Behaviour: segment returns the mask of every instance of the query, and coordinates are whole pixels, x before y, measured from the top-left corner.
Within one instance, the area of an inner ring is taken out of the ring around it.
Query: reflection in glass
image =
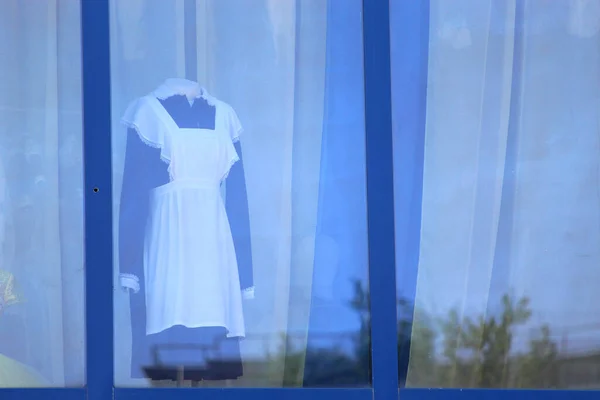
[[[47,2],[6,0],[0,2],[0,165],[0,387],[50,387],[83,386],[85,382],[83,231],[83,187],[80,36],[80,9],[78,0]]]
[[[124,290],[115,293],[115,382],[121,386],[267,387],[370,386],[370,354],[365,179],[361,1],[329,0],[251,2],[243,0],[187,0],[180,2],[125,2],[111,1],[111,41],[113,125],[113,158],[115,234],[115,279]]]
[[[405,385],[413,387],[596,389],[600,386],[600,321],[596,312],[599,299],[600,261],[599,152],[600,17],[599,2],[497,1],[472,0],[457,2],[433,0],[430,7],[427,84],[427,106],[424,158],[420,244],[418,250],[418,271],[399,270],[399,276],[416,276],[416,290],[405,283],[399,284],[399,294],[408,310],[400,309],[400,326],[410,330],[410,359]],[[406,329],[398,333],[405,340]]]

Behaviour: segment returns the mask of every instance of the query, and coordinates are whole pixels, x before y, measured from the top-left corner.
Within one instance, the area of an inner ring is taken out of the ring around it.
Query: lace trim
[[[134,291],[134,293],[138,293],[140,290],[139,278],[136,275],[132,274],[125,273],[121,273],[120,276],[120,283],[122,287],[126,289],[130,289]]]
[[[126,278],[134,280],[137,283],[139,283],[139,279],[136,275],[127,273],[121,273],[120,276],[122,278]]]
[[[255,295],[255,288],[256,287],[252,286],[251,287],[243,289],[242,292],[242,297],[245,299],[254,299]]]
[[[175,95],[183,95],[187,96],[190,91],[197,91],[198,93],[195,97],[196,99],[201,98],[205,100],[209,105],[214,106],[216,105],[216,98],[209,94],[206,89],[196,82],[181,78],[169,78],[153,92],[155,97],[163,100]]]
[[[144,136],[141,132],[139,126],[134,123],[130,121],[125,120],[121,120],[122,124],[129,128],[134,129],[142,142],[146,145],[153,148],[162,150],[162,145],[154,142]],[[165,162],[166,164],[170,164],[171,160],[165,156],[161,152],[160,157],[161,161]]]
[[[140,128],[134,123],[126,120],[121,120],[122,123],[128,128],[134,129],[142,142],[146,145],[152,148],[163,150],[161,145],[152,141],[144,136],[141,132]],[[174,178],[172,174],[171,161],[169,158],[164,155],[161,150],[160,157],[161,161],[168,165],[167,172],[168,170],[170,182],[171,180],[172,182]]]
[[[238,142],[239,142],[241,134],[242,134],[244,129],[243,128],[239,128],[235,133],[231,140],[234,144]]]
[[[230,171],[234,164],[240,160],[239,156],[236,154],[230,161],[226,172],[223,176],[220,181],[221,183],[227,179]]]

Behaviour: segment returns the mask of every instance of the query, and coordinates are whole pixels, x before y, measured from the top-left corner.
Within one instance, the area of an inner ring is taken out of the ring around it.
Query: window
[[[61,387],[83,387],[86,382],[85,372],[84,269],[83,219],[84,213],[82,143],[80,9],[78,0],[66,0],[58,2],[4,1],[0,3],[0,137],[0,388]]]
[[[323,400],[442,399],[593,399],[600,389],[595,312],[599,231],[598,168],[600,0],[455,0],[1,0],[0,11],[0,400],[259,399]]]
[[[410,137],[401,121],[395,133],[398,211],[398,272],[400,364],[406,387],[557,389],[598,389],[598,324],[595,309],[597,301],[599,216],[597,194],[598,182],[598,81],[600,37],[599,3],[582,1],[562,2],[431,1],[429,9],[420,10],[430,29],[421,35],[423,55],[411,62],[419,71],[419,87],[411,86],[417,100],[412,122],[425,128],[423,137]],[[406,82],[407,77],[394,76],[400,82]],[[407,164],[410,172],[399,170]],[[401,182],[408,175],[414,180]]]
[[[168,2],[111,2],[112,150],[113,157],[114,241],[118,254],[114,268],[122,291],[115,291],[115,386],[122,387],[365,387],[371,386],[366,203],[362,25],[360,1],[259,2],[220,0]]]

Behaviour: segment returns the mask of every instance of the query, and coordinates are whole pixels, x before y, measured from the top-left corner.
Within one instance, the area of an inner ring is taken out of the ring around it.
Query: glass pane
[[[361,0],[256,1],[240,0],[112,1],[111,26],[115,234],[115,283],[124,289],[115,293],[115,381],[118,386],[199,387],[333,387],[370,385],[370,360],[364,130],[364,111]]]
[[[80,27],[80,8],[78,0],[45,1],[1,0],[0,6],[0,387],[51,387],[84,386],[85,380],[84,282],[82,121]]]
[[[422,193],[417,182],[411,188],[418,192],[412,210],[419,218],[420,229],[413,230],[411,253],[417,263],[398,263],[402,304],[399,333],[405,342],[410,334],[410,352],[405,385],[412,387],[587,389],[600,388],[600,326],[598,316],[600,269],[599,145],[600,97],[600,2],[592,1],[555,2],[540,0],[522,1],[464,0],[457,2],[432,0],[428,17],[430,42],[422,47],[428,53],[425,133],[420,151],[424,156],[413,161],[423,169]],[[396,152],[406,140],[420,141],[397,132]],[[398,187],[409,190],[402,172],[396,175]],[[404,223],[396,225],[398,230],[412,229]],[[394,46],[400,46],[401,38],[396,35]],[[403,93],[395,93],[397,102]]]

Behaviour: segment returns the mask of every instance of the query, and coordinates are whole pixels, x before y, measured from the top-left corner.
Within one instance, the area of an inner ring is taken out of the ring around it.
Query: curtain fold
[[[0,68],[2,79],[0,93],[0,154],[6,173],[6,187],[9,197],[4,210],[13,222],[5,226],[10,247],[4,249],[1,268],[13,272],[22,289],[26,301],[13,311],[23,323],[24,329],[19,339],[25,343],[23,353],[18,355],[20,361],[39,372],[50,386],[80,386],[85,383],[84,368],[85,353],[84,336],[83,242],[83,192],[82,137],[79,20],[79,2],[75,0],[53,0],[41,4],[8,0],[0,5],[2,32],[0,36],[0,53],[3,58]]]
[[[599,159],[598,150],[600,39],[595,11],[599,1],[550,2],[541,0],[515,1],[464,1],[452,3],[431,0],[429,57],[421,238],[413,330],[407,386],[558,388],[568,384],[557,372],[559,357],[570,357],[575,349],[588,351],[599,346],[596,330],[584,327],[595,324],[593,306],[599,299],[593,283],[599,278],[597,270],[600,215],[597,205]]]
[[[327,10],[327,42],[323,131],[320,166],[318,207],[314,245],[314,261],[306,356],[303,381],[304,386],[331,386],[348,385],[365,386],[370,384],[370,363],[368,329],[369,324],[368,309],[351,306],[360,290],[367,290],[368,274],[365,166],[364,77],[363,68],[361,3],[342,0],[329,0]],[[348,357],[346,365],[342,365],[344,357]]]
[[[86,349],[84,318],[85,314],[84,261],[85,254],[83,241],[84,231],[83,140],[81,53],[81,45],[80,2],[76,0],[58,0],[56,15],[56,43],[58,55],[56,76],[58,112],[57,126],[58,132],[58,175],[57,182],[59,190],[60,217],[59,234],[61,238],[70,238],[61,240],[62,278],[63,337],[65,358],[65,386],[76,386],[85,381]]]
[[[284,386],[302,386],[309,327],[311,296],[315,250],[315,241],[318,217],[318,192],[319,188],[325,106],[326,71],[328,67],[326,58],[328,13],[328,2],[320,0],[296,1],[296,55],[294,111],[294,131],[292,155],[291,261],[289,281],[290,289],[288,307],[286,355],[284,374]]]

